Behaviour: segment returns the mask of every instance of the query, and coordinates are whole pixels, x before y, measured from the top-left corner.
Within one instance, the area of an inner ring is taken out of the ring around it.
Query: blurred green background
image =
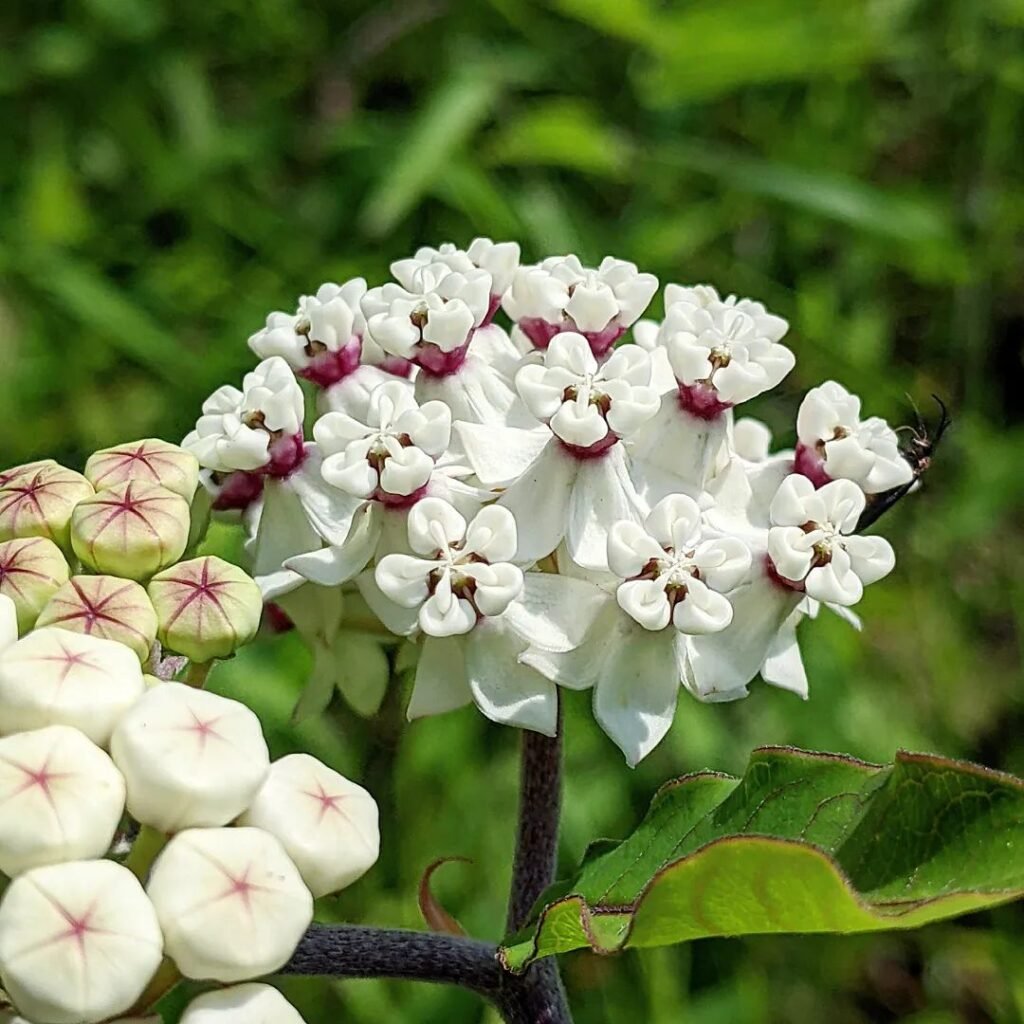
[[[949,402],[956,423],[922,492],[884,521],[900,555],[896,573],[863,601],[864,634],[824,619],[803,627],[813,698],[805,703],[761,686],[742,704],[706,707],[684,699],[670,738],[633,773],[591,722],[584,694],[570,698],[564,864],[568,869],[594,835],[622,836],[664,778],[702,767],[739,771],[754,744],[791,743],[885,761],[900,746],[968,757],[1024,774],[1021,650],[1024,619],[1024,364],[1024,177],[1024,0],[414,0],[302,3],[285,0],[5,0],[0,22],[0,465],[51,454],[77,466],[94,447],[154,433],[174,440],[189,428],[206,393],[251,365],[244,341],[267,314],[323,281],[362,273],[374,282],[417,245],[484,235],[520,238],[528,259],[574,250],[591,263],[610,251],[676,282],[704,281],[759,298],[791,320],[798,367],[770,402],[752,404],[787,443],[802,390],[832,375],[863,395],[869,412],[913,421],[906,392],[931,412],[931,391]],[[584,954],[568,957],[564,969],[579,1024],[641,1020],[652,1024],[815,1021],[1012,1022],[1024,1022],[1024,910],[1009,908],[902,937],[720,941],[605,960]],[[517,737],[469,711],[404,727],[399,690],[368,724],[343,707],[293,730],[287,719],[310,660],[293,635],[255,644],[214,685],[256,704],[279,753],[304,747],[368,785],[382,803],[384,851],[377,869],[323,910],[342,920],[414,925],[417,878],[434,857],[459,854],[474,860],[440,872],[435,888],[473,934],[499,936],[513,827]],[[494,1020],[475,999],[454,991],[374,982],[286,985],[311,1024]]]

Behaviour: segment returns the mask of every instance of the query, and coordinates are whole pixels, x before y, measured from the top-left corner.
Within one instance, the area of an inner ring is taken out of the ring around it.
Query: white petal
[[[722,632],[733,620],[733,608],[727,598],[706,586],[700,580],[692,579],[688,585],[688,591],[684,599],[675,605],[672,617],[673,624],[678,631],[689,635],[701,635]]]
[[[374,571],[374,578],[381,591],[390,599],[405,608],[417,608],[425,602],[429,596],[428,581],[430,574],[442,563],[422,559],[403,554],[395,553],[386,556],[378,563]]]
[[[517,524],[518,542],[516,561],[525,564],[535,563],[556,549],[564,536],[573,486],[580,464],[555,443],[544,448],[539,456],[505,492],[499,500],[499,505],[512,513]]]
[[[446,575],[438,586],[434,594],[430,596],[420,609],[419,616],[419,624],[424,633],[437,637],[457,636],[471,632],[477,623],[477,615],[471,603],[467,600],[459,597],[450,590],[450,583]]]
[[[608,424],[597,407],[582,401],[566,401],[560,406],[550,421],[550,428],[559,438],[568,444],[583,448],[587,448],[601,441],[608,435],[609,429]]]
[[[528,429],[456,422],[455,429],[474,472],[486,486],[506,484],[516,480],[532,466],[550,444],[557,447],[547,427]]]
[[[525,574],[523,590],[515,601],[510,604],[503,617],[506,624],[533,648],[556,652],[567,652],[580,644],[601,610],[607,607],[610,597],[606,591],[586,581],[548,573],[529,572]]]
[[[680,550],[698,534],[700,526],[700,508],[693,499],[683,494],[672,494],[664,498],[655,505],[645,519],[644,524],[651,536],[663,547]]]
[[[286,569],[299,573],[306,579],[321,586],[337,586],[353,578],[363,570],[373,556],[381,534],[381,512],[375,503],[369,503],[357,512],[350,531],[343,544],[315,550],[286,559],[284,564]]]
[[[864,493],[858,485],[849,480],[833,480],[817,490],[815,496],[821,506],[824,520],[835,525],[842,533],[849,533],[853,531],[866,503]]]
[[[665,551],[644,527],[633,521],[623,520],[612,524],[609,530],[607,549],[607,560],[610,571],[620,578],[625,579],[640,575],[644,568],[651,560],[664,558]]]
[[[807,509],[807,502],[815,493],[814,485],[810,480],[799,474],[791,474],[783,480],[771,502],[770,509],[772,525],[797,527],[803,525],[811,518]]]
[[[386,629],[398,636],[407,636],[416,632],[419,626],[418,607],[406,608],[387,597],[376,583],[374,570],[368,569],[359,574],[355,580],[358,591],[374,614],[379,618]]]
[[[767,458],[770,450],[772,435],[770,428],[763,422],[751,417],[747,417],[736,421],[733,430],[733,447],[736,454],[747,461],[760,462]]]
[[[386,459],[380,475],[380,485],[383,490],[394,495],[408,496],[426,485],[430,478],[434,467],[434,462],[426,453],[415,447],[406,447]]]
[[[349,534],[355,513],[361,505],[360,500],[329,485],[323,474],[317,445],[307,445],[306,458],[300,467],[287,478],[286,483],[297,496],[310,523],[317,532],[330,544],[342,544]]]
[[[761,674],[766,683],[794,693],[806,699],[808,695],[808,680],[797,640],[795,624],[800,620],[800,614],[794,614],[779,632],[769,648],[761,669]]]
[[[322,546],[321,536],[309,521],[298,493],[290,487],[287,480],[266,479],[255,536],[247,547],[252,575],[261,576],[276,572],[293,556],[318,549]]]
[[[517,546],[517,533],[516,522],[511,512],[502,506],[492,505],[481,510],[469,524],[466,534],[465,550],[476,553],[490,562],[503,562],[514,558]]]
[[[462,540],[465,536],[467,527],[466,520],[448,501],[434,497],[427,497],[416,503],[408,512],[408,536],[411,549],[421,555],[430,556]]]
[[[696,548],[693,561],[701,571],[701,577],[712,589],[721,592],[726,592],[737,586],[750,569],[752,562],[751,550],[739,539],[732,536],[703,542]]]
[[[505,612],[509,605],[522,591],[524,584],[524,573],[516,566],[506,561],[488,565],[480,563],[466,565],[462,571],[475,580],[477,584],[473,602],[483,616],[500,616]]]
[[[895,567],[895,554],[892,547],[887,540],[878,536],[858,536],[846,538],[844,545],[850,558],[852,569],[865,586],[886,577]]]
[[[630,617],[647,630],[656,631],[664,629],[671,621],[672,611],[663,584],[656,580],[631,580],[623,583],[616,589],[616,599],[619,605]]]
[[[813,558],[813,549],[807,542],[808,536],[798,526],[774,527],[768,532],[768,554],[779,575],[788,580],[799,581],[804,579],[810,568]]]
[[[464,706],[474,700],[466,673],[464,641],[461,637],[442,638],[429,636],[423,642],[413,690],[407,712],[409,720],[444,713]]]
[[[806,594],[816,600],[848,606],[858,603],[863,594],[863,584],[851,567],[849,558],[843,550],[834,547],[831,560],[828,564],[814,568],[808,574],[805,581]]]

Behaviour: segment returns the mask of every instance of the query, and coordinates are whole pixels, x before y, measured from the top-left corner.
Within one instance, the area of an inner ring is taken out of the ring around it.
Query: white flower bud
[[[158,619],[158,634],[163,646],[199,662],[228,657],[255,637],[261,619],[263,603],[258,585],[243,570],[215,556],[206,556],[177,564],[153,577],[147,589]]]
[[[139,660],[129,648],[113,641],[75,633],[53,627],[48,627],[32,632],[0,653],[0,733],[8,734],[60,723],[79,729],[100,746],[106,746],[116,722],[141,695],[145,688]]]
[[[198,485],[199,467],[196,457],[182,448],[159,439],[143,439],[96,451],[87,461],[84,474],[96,490],[100,491],[130,481],[161,486],[178,494],[187,501],[191,501]]]
[[[315,898],[339,891],[356,881],[376,862],[379,852],[378,806],[369,793],[308,754],[292,754],[275,761],[263,785],[248,811],[240,819],[240,824],[256,826],[276,836],[296,865]]]
[[[125,782],[109,757],[78,730],[56,724],[39,730],[17,733],[0,740],[0,871],[12,877],[32,867],[72,860],[99,858],[106,854],[125,809]]]
[[[275,837],[257,828],[188,829],[172,838],[154,864],[147,888],[165,936],[166,950],[184,976],[198,980],[210,979],[230,983],[274,973],[287,962],[312,920],[314,902],[297,869]]]
[[[259,983],[249,983],[205,993],[193,1000],[181,1018],[180,1024],[304,1024],[303,1018],[278,990],[268,985]]]
[[[37,627],[51,626],[118,642],[134,651],[142,662],[149,657],[157,632],[157,617],[145,590],[133,581],[111,576],[75,576],[52,596],[37,620]]]
[[[41,536],[52,541],[65,551],[69,550],[72,512],[77,504],[94,493],[93,487],[84,476],[54,463],[44,462],[33,469],[20,472],[0,488],[0,541],[18,538]]]
[[[74,552],[85,565],[97,572],[137,580],[146,579],[177,560],[185,550],[190,530],[190,504],[178,494],[163,487],[129,480],[104,490],[80,502],[72,515],[71,536]]]
[[[0,980],[19,1010],[31,1019],[48,1024],[79,1024],[105,1020],[129,1009],[139,998],[161,962],[163,941],[154,909],[135,876],[127,869],[107,859],[64,863],[36,868],[14,879],[0,903]]]
[[[139,821],[166,833],[197,826],[221,826],[233,820],[250,804],[268,772],[269,756],[258,717],[242,703],[172,681],[149,690],[119,721],[110,741],[111,755],[127,781],[127,810]]]
[[[69,579],[70,570],[62,552],[51,540],[40,537],[10,540],[0,543],[0,594],[6,594],[13,602],[17,610],[19,630],[24,634],[35,625],[40,613],[47,603]]]

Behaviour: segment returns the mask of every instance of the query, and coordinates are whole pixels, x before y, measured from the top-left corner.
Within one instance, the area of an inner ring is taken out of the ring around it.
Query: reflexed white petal
[[[720,632],[730,624],[733,618],[733,608],[727,598],[706,586],[699,580],[691,578],[685,599],[676,603],[672,617],[673,624],[678,631],[690,635],[702,635]]]
[[[481,510],[468,525],[464,550],[476,553],[490,562],[504,562],[514,558],[517,546],[517,529],[514,517],[506,508],[493,504]]]
[[[607,550],[607,560],[610,571],[623,580],[639,575],[652,559],[663,558],[664,550],[645,528],[633,521],[625,520],[613,523],[609,530]]]
[[[515,634],[504,628],[500,620],[483,622],[466,641],[466,664],[469,683],[476,705],[486,717],[501,724],[512,725],[555,736],[557,724],[557,698],[554,684],[532,668],[515,660],[525,646]]]
[[[500,330],[494,324],[474,334],[469,351],[462,365],[456,372],[439,377],[421,373],[416,378],[416,395],[422,401],[441,400],[450,408],[453,420],[476,424],[524,426],[531,425],[532,417],[522,408],[510,378],[478,352],[476,343],[478,335]]]
[[[607,567],[608,534],[613,524],[622,520],[639,520],[642,513],[642,505],[628,474],[625,454],[622,445],[616,445],[601,457],[582,461],[579,465],[569,504],[566,540],[572,558],[584,568],[603,569]],[[522,533],[523,518],[517,516],[517,522]]]
[[[506,624],[533,648],[556,652],[566,652],[579,645],[600,612],[608,606],[610,596],[607,591],[587,581],[548,573],[531,572],[525,574],[523,590],[514,602],[510,604],[503,617]]]
[[[377,586],[374,569],[367,569],[359,574],[355,580],[359,592],[372,612],[379,618],[386,629],[397,636],[409,636],[419,629],[419,605],[407,609],[390,598]]]
[[[511,512],[516,520],[518,539],[517,562],[530,565],[556,550],[565,533],[571,494],[578,470],[582,464],[563,451],[558,444],[550,444],[542,450],[541,454],[503,494],[498,504]]]
[[[775,639],[770,645],[761,669],[762,678],[770,685],[790,691],[805,699],[808,695],[809,686],[796,635],[796,624],[801,616],[796,612],[780,630]]]
[[[550,444],[558,447],[546,426],[528,429],[456,422],[454,431],[462,444],[468,460],[478,478],[486,486],[509,484],[516,480],[532,466]]]
[[[337,586],[355,577],[367,564],[373,556],[381,535],[382,515],[376,503],[369,503],[357,512],[344,544],[319,549],[290,557],[284,561],[285,568],[320,586]]]
[[[602,728],[624,753],[628,764],[634,766],[655,748],[667,732],[673,720],[679,687],[674,630],[663,630],[653,634],[634,624],[631,629],[624,631],[608,649],[594,689],[594,714]]]
[[[253,534],[246,547],[253,576],[260,577],[278,572],[290,557],[319,549],[323,543],[320,535],[308,518],[299,495],[289,484],[287,479],[268,479],[264,485],[262,501],[257,508],[253,508]]]
[[[360,500],[333,487],[324,479],[318,445],[307,445],[305,461],[283,482],[295,493],[311,525],[329,544],[343,544],[350,532],[355,514],[361,504]]]
[[[413,691],[407,711],[409,720],[444,713],[464,706],[474,700],[466,672],[464,641],[463,637],[451,637],[447,638],[428,636],[423,640]]]
[[[852,569],[865,586],[882,579],[892,571],[895,565],[895,554],[891,545],[884,538],[877,536],[863,536],[859,535],[846,538],[843,544],[850,559]]]
[[[418,608],[429,597],[428,579],[431,572],[440,567],[442,563],[398,553],[393,553],[382,558],[374,570],[374,578],[381,591],[390,599],[405,608]]]
[[[419,501],[408,512],[408,536],[411,549],[420,555],[431,556],[464,538],[467,530],[466,520],[448,501],[434,497],[428,497]]]
[[[670,622],[672,615],[671,607],[666,594],[664,584],[656,580],[630,580],[621,584],[616,591],[616,601],[625,612],[646,630],[653,631],[664,629]]]

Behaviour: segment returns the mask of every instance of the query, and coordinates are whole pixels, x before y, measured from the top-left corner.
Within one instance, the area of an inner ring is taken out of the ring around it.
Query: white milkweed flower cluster
[[[199,478],[199,461],[183,448],[148,440],[95,453],[82,476],[50,462],[0,472],[0,801],[0,871],[9,881],[0,904],[0,984],[25,1024],[84,1024],[149,1020],[150,986],[166,958],[183,977],[235,985],[273,973],[287,962],[312,921],[314,900],[350,886],[375,863],[379,848],[377,804],[364,789],[308,755],[293,754],[272,762],[258,717],[244,704],[173,679],[186,657],[201,665],[230,655],[254,637],[264,607],[259,587],[244,571],[210,554],[178,561],[190,532],[190,508]],[[244,984],[196,999],[182,1019],[197,1022],[302,1022],[277,991],[263,984]]]
[[[888,542],[856,532],[866,507],[914,478],[893,430],[877,418],[861,420],[859,400],[831,381],[809,392],[797,416],[797,449],[772,453],[770,431],[756,420],[734,420],[734,408],[776,387],[795,366],[785,321],[754,300],[723,295],[708,285],[665,287],[663,322],[641,320],[659,282],[630,263],[610,257],[590,268],[572,254],[520,265],[518,245],[476,238],[464,251],[447,242],[391,264],[394,280],[367,288],[362,281],[323,285],[291,315],[274,314],[249,345],[262,360],[242,384],[215,391],[183,446],[196,455],[216,510],[242,510],[252,571],[263,591],[317,649],[317,663],[343,664],[348,649],[369,681],[359,699],[373,709],[388,676],[380,645],[408,636],[418,652],[410,718],[475,704],[491,720],[553,734],[557,724],[557,687],[592,688],[596,719],[634,765],[663,738],[673,718],[680,688],[707,702],[742,697],[755,676],[806,697],[808,685],[796,640],[796,625],[823,603],[856,623],[849,607],[894,565]],[[313,706],[325,706],[331,691],[319,686]]]

